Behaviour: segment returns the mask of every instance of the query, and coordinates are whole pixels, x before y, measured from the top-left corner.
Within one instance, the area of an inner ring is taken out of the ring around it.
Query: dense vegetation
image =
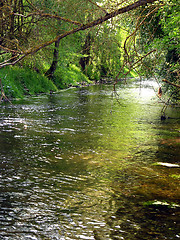
[[[146,0],[134,2],[129,0],[124,1],[100,0],[96,1],[92,0],[80,1],[72,0],[60,1],[42,0],[23,0],[2,0],[0,4],[0,77],[2,81],[2,92],[9,97],[21,97],[25,94],[36,94],[42,92],[56,91],[61,88],[91,81],[99,81],[105,78],[110,78],[116,82],[120,79],[136,75],[149,77],[153,77],[157,79],[165,79],[167,88],[172,90],[177,99],[179,87],[179,17],[179,6],[176,0],[166,0],[162,1]],[[162,86],[162,81],[159,81],[159,85]]]

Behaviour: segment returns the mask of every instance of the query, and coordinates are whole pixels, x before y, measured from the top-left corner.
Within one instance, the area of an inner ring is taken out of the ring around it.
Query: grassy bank
[[[77,85],[80,83],[86,83],[90,82],[88,78],[76,66],[72,65],[65,69],[59,67],[53,80],[49,80],[47,77],[28,68],[23,68],[15,66],[16,67],[9,67],[0,69],[0,76],[2,83],[3,88],[5,95],[9,98],[22,98],[26,95],[35,95],[41,93],[47,93],[51,91],[59,91],[57,90]]]
[[[89,80],[89,78],[81,71],[82,70],[75,65],[73,64],[65,67],[63,66],[59,66],[56,71],[54,77],[53,81],[59,90],[60,89],[67,88],[67,87],[72,86],[77,86],[78,84],[87,83],[91,83],[93,82]]]
[[[41,93],[49,92],[50,90],[53,91],[57,91],[57,88],[53,82],[51,81],[46,77],[37,73],[37,72],[31,70],[27,68],[13,67],[8,67],[0,70],[0,77],[2,81],[2,84],[5,95],[9,98],[23,98],[24,95],[33,95]]]

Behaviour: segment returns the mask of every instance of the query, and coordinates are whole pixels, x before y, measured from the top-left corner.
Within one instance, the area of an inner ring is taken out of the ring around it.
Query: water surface
[[[148,239],[180,239],[178,216],[179,210],[179,168],[163,166],[155,163],[169,163],[178,165],[180,153],[179,147],[180,113],[178,106],[169,107],[167,113],[171,118],[164,121],[160,120],[162,105],[157,99],[154,91],[157,87],[154,82],[150,81],[139,83],[138,81],[127,85],[117,85],[117,94],[113,94],[111,85],[90,86],[85,88],[69,89],[56,94],[36,97],[30,97],[24,100],[17,100],[10,104],[1,105],[0,114],[0,239],[44,240],[55,239],[65,240],[72,239],[106,240],[117,239],[133,240]]]

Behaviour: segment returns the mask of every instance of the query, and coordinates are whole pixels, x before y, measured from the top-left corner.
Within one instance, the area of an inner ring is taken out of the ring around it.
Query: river
[[[169,106],[166,113],[169,117],[164,122],[160,120],[162,105],[154,93],[158,86],[151,80],[143,82],[137,81],[126,84],[118,84],[116,88],[117,94],[112,93],[113,85],[100,85],[64,90],[57,94],[28,97],[23,100],[14,100],[12,104],[3,104],[0,108],[0,240],[69,240],[84,239],[93,240],[143,240],[180,239],[179,212],[179,206],[180,193],[179,189],[180,123],[180,110],[178,106]]]

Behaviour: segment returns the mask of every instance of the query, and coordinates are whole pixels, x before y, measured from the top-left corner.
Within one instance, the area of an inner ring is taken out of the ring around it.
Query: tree
[[[85,40],[84,44],[82,48],[82,52],[83,56],[81,57],[79,62],[81,66],[83,71],[84,71],[86,67],[89,63],[90,59],[90,53],[92,42],[93,41],[92,37],[90,33],[88,33],[85,39]]]
[[[54,72],[56,71],[57,66],[58,62],[59,50],[60,39],[58,39],[55,43],[55,45],[53,55],[53,60],[51,65],[47,72],[45,74],[48,78],[53,79]]]
[[[39,7],[40,2],[34,1],[34,3],[28,0],[26,0],[26,10],[23,6],[23,1],[18,1],[21,7],[13,8],[13,4],[9,4],[5,1],[1,4],[1,8],[4,14],[1,17],[1,23],[8,19],[10,23],[10,27],[6,32],[6,27],[3,23],[3,28],[1,32],[1,40],[2,44],[0,46],[1,50],[5,55],[4,59],[0,62],[0,68],[10,65],[14,65],[26,57],[33,54],[50,45],[61,40],[62,39],[77,32],[86,30],[103,23],[121,14],[126,13],[145,5],[152,4],[156,0],[140,0],[136,2],[126,1],[126,4],[118,5],[118,8],[112,4],[111,6],[113,10],[108,12],[108,10],[104,10],[104,8],[97,4],[93,1],[89,1],[92,5],[94,10],[95,6],[97,11],[100,16],[93,20],[94,14],[89,16],[88,18],[84,15],[81,22],[79,18],[75,13],[72,19],[67,18],[60,15],[66,15],[66,11],[69,11],[69,3],[74,3],[72,6],[79,10],[82,12],[82,8],[86,5],[79,1],[78,5],[79,9],[77,8],[77,4],[73,1],[63,3],[55,2],[58,6],[58,4],[65,8],[63,14],[53,13],[48,13]],[[37,23],[45,19],[55,20],[62,21],[65,25],[66,29],[60,34],[51,39],[31,47],[25,44],[21,44],[20,39],[22,39],[15,35],[16,31],[19,33],[20,29],[26,33],[24,29],[28,29],[28,25],[35,27]],[[20,24],[15,31],[14,25],[18,23],[19,20]],[[8,34],[13,33],[13,42]],[[101,1],[105,3],[107,1]],[[14,3],[17,1],[12,1]]]

